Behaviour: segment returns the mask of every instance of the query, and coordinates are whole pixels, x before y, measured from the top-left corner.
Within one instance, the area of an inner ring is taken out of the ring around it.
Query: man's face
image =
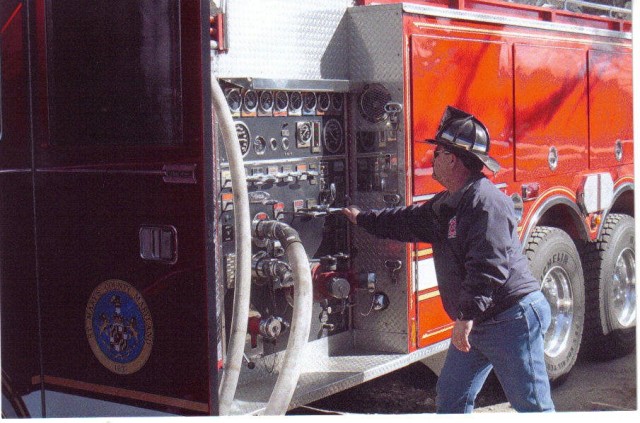
[[[445,185],[443,182],[448,178],[450,173],[450,169],[452,168],[451,157],[450,158],[451,153],[440,146],[437,146],[434,152],[433,161],[432,160],[433,172],[432,177],[438,182],[443,185]]]

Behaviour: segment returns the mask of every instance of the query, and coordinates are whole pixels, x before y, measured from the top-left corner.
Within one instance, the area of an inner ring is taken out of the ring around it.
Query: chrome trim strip
[[[98,174],[126,174],[137,175],[162,176],[166,175],[166,172],[162,170],[139,170],[125,169],[121,170],[113,169],[102,169],[80,168],[46,168],[44,169],[36,169],[36,173],[75,173]]]
[[[588,35],[626,39],[631,40],[632,36],[631,33],[600,29],[574,25],[540,21],[536,21],[529,19],[509,17],[484,13],[414,4],[402,3],[403,11],[407,13],[472,21],[515,26],[538,29],[550,30]]]
[[[0,169],[0,174],[5,174],[24,173],[31,173],[31,168],[23,168],[21,169]]]
[[[350,87],[350,80],[329,79],[325,80],[306,80],[284,79],[250,78],[227,78],[221,77],[220,79],[237,86],[246,89],[263,90],[314,91],[348,92]]]
[[[246,166],[263,165],[285,164],[302,163],[310,163],[331,160],[344,160],[346,157],[343,155],[338,155],[332,156],[327,155],[323,156],[301,157],[296,158],[280,159],[258,160],[247,160],[242,163]],[[225,169],[229,167],[229,163],[225,161],[220,163],[221,168]]]

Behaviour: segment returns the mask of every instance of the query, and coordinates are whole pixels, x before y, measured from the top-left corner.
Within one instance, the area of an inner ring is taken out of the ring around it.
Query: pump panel
[[[321,265],[319,259],[347,252],[347,236],[346,219],[339,215],[340,208],[344,206],[347,193],[346,140],[346,93],[335,91],[264,89],[243,88],[227,83],[223,88],[235,125],[243,157],[248,186],[251,218],[255,220],[277,220],[287,224],[297,231],[313,266]],[[252,340],[246,351],[251,360],[285,349],[291,317],[294,286],[292,273],[283,247],[278,241],[253,239],[251,310],[249,328]],[[234,207],[229,165],[224,148],[220,145],[220,231],[222,242],[224,276],[227,289],[226,300],[230,305],[235,284],[234,227]],[[330,281],[316,278],[315,299],[310,340],[332,335],[347,328],[347,298],[351,287],[343,287],[347,295],[331,294]],[[227,306],[227,320],[232,310]]]

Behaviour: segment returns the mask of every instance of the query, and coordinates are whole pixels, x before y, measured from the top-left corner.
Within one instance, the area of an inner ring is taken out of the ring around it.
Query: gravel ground
[[[405,368],[313,403],[310,407],[337,413],[380,414],[418,414],[435,412],[435,388],[437,376],[421,363],[415,363]],[[637,371],[636,352],[625,357],[609,361],[596,361],[580,359],[567,380],[561,385],[553,388],[552,393],[557,412],[606,411],[628,411],[637,410]],[[485,384],[476,401],[476,412],[513,412],[506,399],[497,378],[492,374]],[[290,415],[323,414],[308,408],[291,410]]]

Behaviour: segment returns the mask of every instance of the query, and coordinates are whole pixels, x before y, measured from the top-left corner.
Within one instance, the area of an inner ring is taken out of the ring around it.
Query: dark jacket
[[[529,293],[540,289],[540,283],[531,275],[526,257],[522,253],[517,231],[517,222],[512,201],[484,176],[472,177],[464,188],[452,194],[445,190],[424,204],[411,206],[361,212],[357,218],[357,224],[369,232],[380,237],[407,242],[425,242],[432,243],[437,280],[445,310],[451,319],[472,320],[479,323],[515,305],[519,299]]]

